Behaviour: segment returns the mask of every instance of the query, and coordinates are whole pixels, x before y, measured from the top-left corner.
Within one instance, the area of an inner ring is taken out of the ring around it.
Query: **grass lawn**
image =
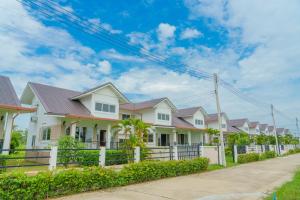
[[[235,164],[233,158],[230,154],[230,156],[226,155],[226,159],[227,167],[230,167],[238,165],[236,162]]]
[[[293,180],[284,184],[269,196],[264,200],[271,200],[275,199],[274,196],[275,192],[276,194],[277,200],[300,200],[300,170],[298,170],[295,174]]]

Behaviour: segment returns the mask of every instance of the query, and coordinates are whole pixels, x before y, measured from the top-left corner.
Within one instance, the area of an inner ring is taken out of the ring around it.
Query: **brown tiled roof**
[[[241,132],[241,130],[235,127],[229,126],[228,125],[228,129],[227,132],[231,133],[231,132],[235,133],[233,132]]]
[[[177,128],[192,129],[196,129],[192,124],[183,119],[178,117],[173,114],[172,117],[172,126],[176,127]]]
[[[248,121],[249,120],[245,118],[243,119],[239,119],[229,120],[229,126],[240,127],[244,125],[244,123]]]
[[[179,117],[188,117],[192,116],[199,110],[205,111],[204,110],[203,108],[199,106],[200,107],[195,107],[180,109],[178,109],[176,115]]]
[[[263,131],[268,127],[268,124],[259,124],[259,128],[262,132]]]
[[[208,114],[206,118],[206,122],[209,123],[218,121],[218,114],[216,113],[212,114]],[[226,115],[226,114],[222,112],[221,115],[222,117],[222,115]]]
[[[17,96],[17,95],[9,78],[4,76],[0,76],[0,104],[3,105],[17,106],[21,106],[19,99]]]
[[[64,115],[70,114],[75,115],[86,116],[90,115],[90,113],[88,109],[78,101],[74,100],[71,100],[71,98],[77,95],[81,94],[81,92],[74,91],[46,85],[35,83],[31,83],[30,81],[29,85],[32,89],[34,93],[39,99],[41,102],[47,113],[53,114]]]
[[[133,111],[137,110],[141,110],[154,107],[155,105],[168,98],[161,98],[157,99],[154,99],[146,101],[135,103],[130,103],[122,104],[120,105],[120,109]]]
[[[249,124],[249,128],[256,128],[256,126],[260,123],[258,122],[250,122]]]

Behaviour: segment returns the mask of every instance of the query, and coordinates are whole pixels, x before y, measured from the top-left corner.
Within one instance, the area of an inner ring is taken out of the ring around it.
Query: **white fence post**
[[[222,153],[221,148],[220,146],[217,146],[218,152],[218,160],[219,158],[218,162],[220,165],[224,165],[222,157]]]
[[[173,156],[174,160],[178,160],[178,147],[177,146],[173,146]]]
[[[246,144],[245,148],[246,154],[249,152],[249,148]]]
[[[104,167],[105,165],[106,149],[103,145],[103,147],[100,147],[99,158],[99,166],[100,166]]]
[[[56,146],[52,146],[50,151],[49,166],[49,170],[51,171],[55,169],[56,169],[57,163],[57,155],[58,147]]]
[[[205,153],[204,155],[204,146],[200,146],[200,149],[201,155],[199,156],[204,157]]]
[[[237,145],[234,145],[234,162],[237,163],[238,161],[238,156]]]
[[[262,145],[262,150],[263,152],[262,153],[266,152],[265,147],[265,145]]]
[[[134,162],[136,163],[140,162],[140,147],[138,146],[134,148]]]

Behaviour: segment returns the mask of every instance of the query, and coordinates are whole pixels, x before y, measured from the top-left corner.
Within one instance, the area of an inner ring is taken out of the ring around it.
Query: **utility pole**
[[[274,113],[274,107],[272,103],[271,106],[271,112],[273,123],[274,130],[274,134],[276,142],[277,155],[280,155],[280,151],[278,141],[277,132],[275,120]]]
[[[299,145],[300,143],[300,134],[299,129],[298,118],[296,118],[296,122],[297,134],[299,138],[298,137],[299,141]]]
[[[219,97],[219,89],[218,91],[219,80],[218,76],[215,72],[214,74],[214,81],[215,93],[216,101],[218,116],[218,123],[220,134],[219,138],[221,145],[221,160],[222,160],[221,164],[225,167],[226,167],[225,150],[224,144],[224,140],[222,126],[221,110],[220,106]]]

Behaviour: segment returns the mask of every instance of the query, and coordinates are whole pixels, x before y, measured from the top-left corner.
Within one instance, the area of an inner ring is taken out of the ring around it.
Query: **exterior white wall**
[[[249,133],[252,135],[259,135],[260,133],[259,126],[255,126],[257,127],[251,128],[249,129]]]
[[[194,115],[193,118],[193,122],[192,124],[197,128],[204,129],[206,127],[205,122],[205,117],[203,113],[198,110]],[[203,121],[203,125],[196,125],[195,122],[196,119],[202,120]]]
[[[207,123],[207,127],[209,128],[216,129],[218,130],[219,128],[218,121],[213,122]],[[224,129],[222,126],[222,130],[224,131],[227,131],[228,130],[228,126],[226,117],[223,115],[221,117],[222,124],[223,124],[225,125]]]
[[[147,123],[151,123],[154,124],[155,122],[155,110],[151,109],[148,109],[140,111],[139,112],[141,116],[141,118],[140,119]]]
[[[27,148],[32,148],[31,143],[32,145],[32,137],[36,135],[35,145],[39,147],[45,147],[47,146],[52,142],[48,141],[43,141],[42,138],[42,128],[52,126],[59,125],[61,124],[61,120],[59,118],[52,116],[45,115],[46,112],[41,103],[35,96],[32,101],[32,107],[36,107],[37,111],[33,113],[31,113],[31,119],[37,119],[35,120],[30,120],[29,124],[28,133],[27,144]]]
[[[108,87],[102,88],[104,89],[99,90],[92,94],[91,103],[91,114],[97,117],[103,118],[118,119],[119,119],[119,99],[117,95]],[[95,109],[95,105],[96,101],[98,103],[104,103],[112,105],[115,105],[116,111],[115,113],[104,112],[96,111]]]
[[[249,134],[250,133],[249,129],[249,125],[246,121],[243,125],[244,126],[238,127],[238,128]]]
[[[171,126],[172,118],[172,110],[170,106],[164,101],[161,102],[155,107],[154,116],[153,115],[155,124],[162,125],[164,125]],[[169,114],[169,121],[163,120],[158,120],[158,113]],[[144,117],[143,118],[144,120]]]
[[[92,109],[92,95],[87,96],[80,99],[80,101],[87,109],[91,111]]]

